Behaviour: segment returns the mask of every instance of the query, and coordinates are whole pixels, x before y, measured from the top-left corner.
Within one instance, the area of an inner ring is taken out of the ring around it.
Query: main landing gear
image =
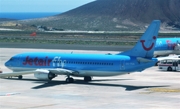
[[[75,80],[71,77],[69,75],[66,79],[66,83],[73,83],[74,81]],[[86,82],[92,81],[92,77],[89,76],[85,76],[84,79],[85,83]]]
[[[18,79],[22,79],[23,77],[24,76],[20,75],[19,74]]]
[[[74,81],[74,79],[70,77],[69,77],[67,78],[66,79],[66,83],[73,83]]]
[[[88,76],[85,76],[84,79],[85,83],[86,82],[92,81],[92,77]]]

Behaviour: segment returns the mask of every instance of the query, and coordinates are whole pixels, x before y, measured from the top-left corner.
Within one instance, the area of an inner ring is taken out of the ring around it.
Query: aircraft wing
[[[61,68],[57,68],[55,69],[49,69],[48,71],[55,74],[60,75],[75,75],[80,73],[77,71],[70,70]]]
[[[12,76],[16,76],[29,74],[40,73],[50,73],[50,72],[57,75],[74,75],[79,74],[79,72],[71,70],[60,68],[56,68],[54,69],[40,69],[28,71],[13,72],[9,73],[2,73],[0,74],[0,78],[4,78]]]
[[[9,77],[23,75],[28,74],[32,74],[36,72],[34,71],[22,71],[20,72],[16,72],[6,73],[2,73],[0,74],[0,78],[4,78]]]

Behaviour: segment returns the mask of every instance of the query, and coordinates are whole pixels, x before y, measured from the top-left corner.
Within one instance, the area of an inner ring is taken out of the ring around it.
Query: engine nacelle
[[[34,77],[41,80],[52,80],[55,76],[56,78],[56,75],[52,73],[48,73],[41,72],[37,73],[34,73]]]

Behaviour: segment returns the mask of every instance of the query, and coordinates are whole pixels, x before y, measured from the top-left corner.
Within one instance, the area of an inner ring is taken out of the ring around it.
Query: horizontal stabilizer
[[[140,62],[142,62],[147,63],[152,61],[152,60],[140,57],[137,57],[137,61]]]

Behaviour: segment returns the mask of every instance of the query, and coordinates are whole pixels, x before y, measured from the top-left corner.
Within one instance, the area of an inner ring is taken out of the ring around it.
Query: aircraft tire
[[[168,67],[167,71],[172,71],[172,68],[170,67]]]
[[[18,79],[22,79],[23,77],[24,76],[20,75],[19,74]]]
[[[157,66],[158,66],[159,61],[154,65]]]
[[[84,79],[85,82],[92,81],[92,77],[88,76],[85,76]]]
[[[73,83],[74,81],[74,79],[72,78],[66,78],[66,83]]]

